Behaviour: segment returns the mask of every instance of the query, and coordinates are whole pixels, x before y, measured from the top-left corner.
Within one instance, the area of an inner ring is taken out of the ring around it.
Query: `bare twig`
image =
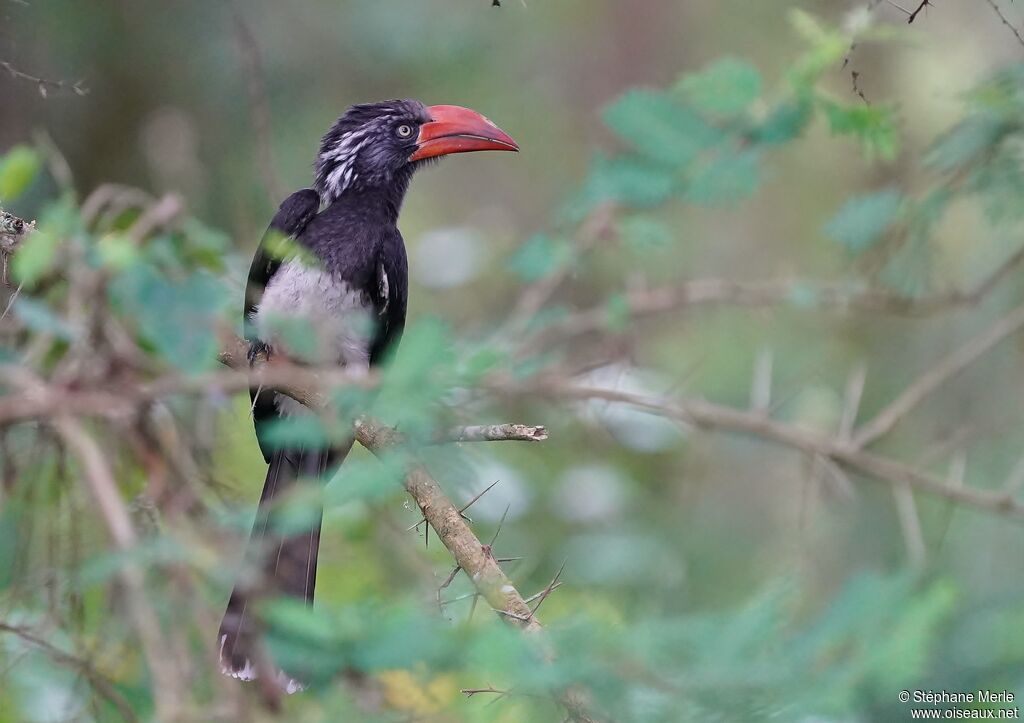
[[[497,689],[492,686],[489,686],[485,688],[473,688],[461,689],[460,692],[469,698],[479,694],[492,694],[497,695],[499,699],[509,694],[509,691]]]
[[[914,11],[910,12],[907,20],[908,24],[913,23],[921,12],[927,7],[932,6],[931,0],[920,0],[918,7]]]
[[[854,444],[862,447],[869,445],[891,431],[900,420],[912,411],[927,397],[984,355],[1001,341],[1024,327],[1024,306],[1020,306],[998,320],[985,331],[973,338],[944,358],[918,378],[871,420],[863,425],[854,435]]]
[[[1018,28],[1011,24],[995,1],[996,0],[985,0],[990,7],[997,16],[1003,25],[1004,25],[1011,30],[1020,45],[1024,46],[1024,37]]]
[[[497,425],[481,425],[452,428],[441,436],[442,440],[449,442],[511,441],[521,441],[536,442],[548,440],[548,430],[542,426],[532,426],[516,424],[499,424]]]
[[[879,312],[902,316],[919,317],[978,303],[987,296],[1024,261],[1024,245],[970,288],[917,297],[901,295],[880,289],[865,288],[843,283],[820,283],[794,279],[741,282],[724,279],[698,279],[677,285],[630,291],[623,296],[624,307],[632,320],[702,305],[721,305],[759,307],[788,305],[798,309]],[[584,334],[607,331],[609,323],[607,304],[573,313],[525,337],[524,348],[532,350],[551,342],[563,343]]]
[[[538,599],[535,606],[532,609],[533,614],[536,614],[540,607],[552,592],[560,586],[560,578],[564,570],[567,561],[563,561],[555,576],[554,576],[549,584],[537,595]]]
[[[29,74],[18,69],[8,61],[0,60],[0,69],[4,70],[14,79],[30,82],[35,84],[40,95],[45,98],[54,92],[69,91],[79,96],[85,96],[89,91],[82,80],[72,82],[61,80],[51,80]]]
[[[615,211],[611,205],[605,205],[594,210],[582,225],[574,243],[572,260],[568,260],[558,269],[525,288],[498,335],[503,336],[522,332],[534,316],[556,292],[575,267],[572,262],[585,255],[600,242],[608,237],[611,232]]]
[[[668,400],[606,388],[577,386],[567,379],[549,379],[530,386],[505,387],[506,391],[535,392],[548,398],[597,399],[623,403],[695,426],[749,434],[812,455],[819,455],[836,463],[892,485],[905,484],[913,489],[953,500],[965,506],[1024,520],[1024,505],[1004,491],[991,491],[962,486],[951,486],[943,480],[912,466],[862,449],[854,443],[818,433],[757,413],[716,404],[699,399],[684,399]]]

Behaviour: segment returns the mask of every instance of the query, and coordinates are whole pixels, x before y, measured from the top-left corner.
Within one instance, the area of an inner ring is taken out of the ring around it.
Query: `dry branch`
[[[1004,490],[992,491],[950,485],[944,480],[910,465],[862,449],[853,442],[815,432],[775,419],[764,413],[736,409],[698,399],[667,400],[605,388],[576,386],[568,379],[550,379],[531,386],[505,387],[505,391],[530,392],[549,398],[584,400],[596,399],[622,403],[695,426],[749,434],[813,456],[817,455],[843,466],[892,485],[905,485],[915,490],[950,499],[965,506],[1024,520],[1024,505]]]
[[[923,374],[871,420],[863,425],[854,436],[854,443],[860,447],[867,446],[889,433],[899,421],[916,408],[923,400],[984,355],[1000,342],[1024,327],[1024,306],[1020,306],[1000,319],[987,329],[948,355]]]
[[[772,306],[789,305],[796,309],[880,312],[902,316],[919,317],[978,303],[986,297],[1024,261],[1024,245],[974,285],[964,290],[954,290],[917,297],[901,295],[881,289],[861,288],[842,283],[823,283],[792,279],[740,282],[724,279],[698,279],[671,286],[629,291],[624,296],[624,312],[633,320],[702,305],[722,305],[759,308]],[[543,346],[544,342],[563,341],[586,334],[607,331],[609,326],[609,313],[606,303],[593,308],[575,312],[539,330],[535,336],[527,340],[527,348],[531,350]]]
[[[161,720],[177,720],[180,703],[185,699],[182,682],[161,631],[157,614],[147,599],[143,571],[133,562],[127,559],[118,574],[125,588],[129,614],[141,642],[144,655],[153,680],[160,682],[152,687],[156,708],[157,718]],[[52,426],[70,451],[80,462],[88,487],[117,548],[123,552],[130,552],[137,546],[137,539],[129,516],[103,451],[92,437],[76,419],[65,415],[52,420]]]

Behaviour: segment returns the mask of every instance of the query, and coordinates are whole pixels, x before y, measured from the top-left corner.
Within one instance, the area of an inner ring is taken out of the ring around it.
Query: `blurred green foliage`
[[[899,720],[907,716],[900,689],[1023,690],[1024,542],[1018,525],[918,499],[930,565],[911,572],[889,491],[861,485],[852,501],[811,473],[803,461],[748,439],[721,438],[610,404],[569,406],[542,399],[481,400],[474,385],[490,372],[518,377],[576,362],[608,387],[653,393],[676,388],[746,406],[754,358],[766,345],[774,349],[781,395],[772,410],[779,418],[824,432],[838,425],[848,369],[869,360],[864,415],[879,409],[957,338],[984,322],[963,314],[928,322],[818,317],[815,286],[798,286],[776,314],[727,309],[654,323],[633,319],[623,294],[632,276],[660,284],[691,275],[766,276],[776,271],[837,276],[852,289],[880,288],[915,295],[968,286],[1019,244],[1024,68],[1006,68],[962,97],[957,120],[925,149],[901,130],[908,108],[880,100],[869,105],[834,80],[856,41],[884,54],[890,32],[876,27],[853,33],[802,11],[783,13],[803,45],[794,51],[786,35],[786,66],[725,56],[657,87],[624,88],[599,114],[611,135],[571,187],[543,199],[550,225],[525,216],[493,231],[498,249],[484,276],[441,298],[417,280],[412,323],[376,394],[346,388],[335,396],[343,415],[368,408],[417,444],[453,421],[541,420],[555,431],[545,446],[419,449],[455,501],[466,501],[497,478],[502,482],[468,511],[485,540],[504,518],[495,553],[526,557],[506,566],[525,594],[541,590],[565,558],[564,583],[541,609],[557,658],[553,661],[474,600],[470,583],[460,576],[442,591],[450,556],[402,531],[420,518],[400,492],[404,454],[380,461],[357,449],[329,485],[289,496],[281,525],[302,527],[321,504],[327,511],[316,608],[270,599],[262,610],[272,655],[306,675],[311,690],[283,701],[285,720],[557,721],[563,713],[551,699],[567,686],[584,686],[596,710],[618,721]],[[128,500],[158,493],[167,510],[135,551],[112,553],[76,467],[35,424],[5,430],[0,457],[6,468],[0,524],[0,622],[40,631],[58,652],[87,659],[143,721],[152,718],[155,687],[127,619],[115,574],[129,562],[146,568],[149,597],[187,664],[188,710],[218,716],[212,631],[235,575],[264,469],[249,426],[249,399],[212,393],[165,403],[196,469],[165,471],[191,495],[185,504],[133,455],[130,424],[97,429]],[[77,197],[43,172],[43,156],[19,144],[0,160],[0,201],[39,210],[39,227],[14,257],[13,278],[24,287],[10,308],[21,329],[2,338],[1,358],[23,358],[35,339],[50,339],[37,365],[47,374],[87,330],[88,313],[69,298],[64,276],[75,264],[103,273],[103,308],[143,351],[148,373],[194,375],[215,367],[218,332],[239,326],[241,281],[260,221],[207,200],[229,236],[193,218],[136,241],[137,207],[86,220]],[[970,442],[970,483],[996,488],[1020,455],[1020,350],[1005,350],[885,442],[884,450],[938,469]],[[486,48],[485,20],[460,10],[435,34],[424,2],[397,13],[383,3],[361,2],[309,12],[329,37],[344,19],[352,51],[380,59],[368,78],[414,73],[423,56],[439,57],[434,71],[470,65]],[[118,707],[52,651],[0,629],[0,721],[116,720]],[[492,338],[520,286],[561,276],[568,287],[529,324],[531,334],[564,320],[574,307],[595,306],[640,372],[583,339],[521,359],[514,340]],[[616,212],[612,240],[584,258],[572,239],[609,204]],[[345,420],[312,418],[281,425],[278,442],[337,434]],[[297,108],[275,145],[312,147],[313,123]],[[413,197],[407,210],[413,254],[421,229],[441,223],[425,197]],[[275,105],[296,104],[298,90],[273,82],[292,57],[272,44],[270,70]],[[226,52],[219,37],[195,46],[217,85]],[[975,313],[990,316],[1021,295],[1016,279]],[[227,158],[212,174],[245,175]],[[64,3],[67,24],[91,19]],[[380,702],[368,706],[361,686],[369,680]],[[459,690],[491,688],[511,693],[469,696]],[[494,101],[508,109],[524,101],[512,93]],[[467,97],[483,81],[466,70]],[[578,8],[564,11],[572,23],[591,17]],[[459,196],[455,181],[430,194]]]

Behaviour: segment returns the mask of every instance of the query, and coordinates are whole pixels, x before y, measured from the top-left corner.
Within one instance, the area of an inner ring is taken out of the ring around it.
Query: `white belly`
[[[294,260],[284,263],[272,277],[254,314],[255,328],[260,338],[281,353],[315,364],[338,364],[358,370],[368,369],[373,329],[374,310],[368,295],[326,271]]]

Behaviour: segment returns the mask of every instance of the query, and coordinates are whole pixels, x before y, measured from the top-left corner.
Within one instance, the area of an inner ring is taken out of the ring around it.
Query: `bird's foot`
[[[269,361],[272,357],[274,352],[272,346],[258,339],[254,339],[250,344],[247,353],[247,357],[250,367],[255,366],[257,362],[264,361]]]

